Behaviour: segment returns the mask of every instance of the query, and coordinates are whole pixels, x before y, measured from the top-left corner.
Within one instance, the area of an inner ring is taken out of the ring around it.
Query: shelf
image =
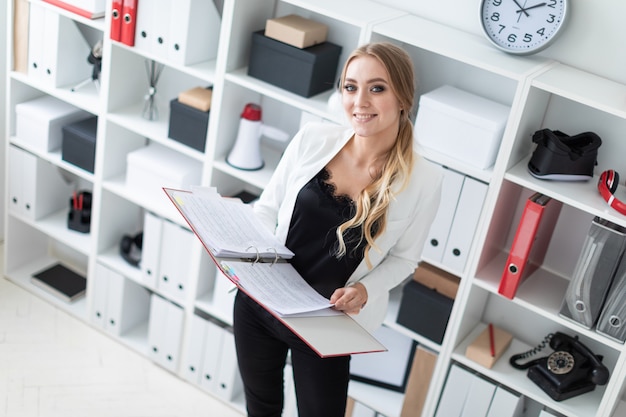
[[[11,78],[24,84],[28,85],[54,97],[58,98],[93,114],[98,114],[100,111],[100,93],[99,89],[95,83],[89,83],[83,87],[73,91],[71,90],[77,85],[71,85],[55,88],[31,78],[26,74],[14,71],[9,74]]]
[[[169,117],[170,112],[169,105],[159,104],[159,120],[148,120],[142,117],[143,103],[139,103],[116,111],[108,114],[108,120],[130,131],[164,145],[173,150],[180,153],[203,162],[204,157],[204,153],[183,144],[168,137],[169,131]]]
[[[119,273],[125,277],[139,284],[143,285],[141,275],[141,270],[138,268],[131,265],[122,258],[119,254],[119,246],[114,246],[102,252],[98,257],[98,262]]]
[[[309,98],[306,98],[247,75],[247,67],[230,72],[225,75],[225,79],[248,89],[256,91],[261,94],[315,115],[335,122],[341,125],[342,121],[340,116],[330,113],[328,107],[328,100],[332,93],[332,89]]]
[[[351,380],[349,386],[348,395],[357,401],[374,410],[378,413],[386,417],[400,417],[402,406],[404,399],[404,394],[402,393],[386,389],[369,384]]]
[[[456,171],[462,172],[469,176],[486,183],[490,182],[493,175],[493,166],[484,170],[476,168],[460,160],[449,157],[449,156],[433,150],[422,147],[416,144],[416,151],[425,158],[433,162]]]
[[[536,178],[529,174],[527,167],[531,156],[528,156],[512,168],[505,174],[504,178],[523,187],[542,193],[573,207],[583,210],[617,224],[626,225],[626,219],[607,204],[600,195],[597,189],[598,176],[586,182],[566,181],[555,181],[543,180]],[[617,188],[616,197],[622,199],[626,199],[626,193],[623,189]]]
[[[595,416],[606,386],[597,386],[594,391],[559,402],[554,401],[526,376],[526,371],[520,371],[509,365],[508,358],[514,354],[531,350],[531,346],[526,345],[515,339],[511,343],[510,347],[491,369],[482,366],[466,358],[465,353],[468,345],[487,327],[484,323],[474,329],[455,349],[452,358],[456,361],[478,371],[485,376],[494,380],[535,401],[546,404],[551,408],[570,417],[586,417]]]
[[[400,324],[398,324],[396,320],[400,306],[402,295],[402,287],[400,285],[391,291],[390,296],[389,304],[386,317],[384,323],[386,326],[414,340],[432,352],[439,353],[441,349],[441,345],[429,339],[422,335],[411,330]]]
[[[539,75],[532,80],[532,85],[538,88],[583,104],[615,116],[626,119],[626,105],[624,97],[626,97],[626,86],[616,82],[564,65],[560,64]]]
[[[189,65],[181,65],[175,64],[162,57],[143,50],[132,47],[117,41],[112,41],[112,44],[116,47],[125,50],[129,53],[151,60],[161,63],[169,67],[186,74],[204,81],[209,84],[214,84],[216,80],[216,60],[214,59]]]
[[[103,17],[98,18],[94,19],[90,19],[80,15],[71,12],[40,0],[40,4],[47,9],[52,10],[59,14],[77,22],[103,32],[105,29],[105,18]]]
[[[382,21],[402,15],[406,13],[372,1],[366,0],[360,0],[359,7],[355,7],[351,2],[338,2],[335,0],[317,0],[313,2],[309,0],[282,0],[286,3],[303,8],[311,12],[316,13],[356,26],[365,26],[375,21]]]
[[[620,350],[623,345],[598,333],[593,329],[586,329],[574,322],[558,316],[565,292],[570,281],[543,268],[539,268],[521,283],[512,302],[553,322],[599,342],[615,350]],[[478,271],[474,284],[499,297],[504,297],[498,294],[498,288],[503,269],[506,263],[509,254],[502,252],[489,261],[485,267]]]
[[[232,327],[232,314],[225,314],[225,312],[220,309],[215,307],[212,298],[212,293],[207,293],[197,298],[195,303],[195,307],[204,312],[224,323]]]
[[[27,290],[73,316],[86,321],[87,315],[87,305],[86,296],[78,299],[71,303],[67,303],[61,299],[53,295],[47,291],[31,283],[31,278],[33,274],[50,267],[59,262],[59,260],[51,257],[42,257],[12,270],[5,270],[5,276],[14,283]]]
[[[213,163],[213,168],[231,176],[239,179],[257,188],[262,189],[267,185],[271,178],[272,174],[280,159],[281,155],[279,152],[270,148],[262,146],[262,150],[261,152],[265,163],[264,167],[258,170],[244,170],[236,168],[226,162],[225,158],[218,160]]]
[[[8,142],[17,146],[63,169],[68,172],[77,176],[89,182],[93,182],[94,174],[75,165],[67,162],[62,159],[62,154],[61,149],[59,149],[47,152],[43,151],[37,147],[33,146],[30,142],[16,137],[11,137]]]
[[[144,207],[148,210],[153,212],[159,216],[166,218],[186,227],[184,220],[173,204],[172,204],[163,190],[144,190],[131,189],[126,186],[126,178],[124,174],[111,179],[105,180],[102,185],[103,188],[139,206]]]

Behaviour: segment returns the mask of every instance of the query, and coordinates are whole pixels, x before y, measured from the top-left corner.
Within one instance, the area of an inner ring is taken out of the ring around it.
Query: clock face
[[[553,41],[564,25],[567,14],[567,0],[481,0],[481,20],[483,29],[487,37],[496,47],[510,53],[519,54],[529,54],[537,52],[545,48]]]

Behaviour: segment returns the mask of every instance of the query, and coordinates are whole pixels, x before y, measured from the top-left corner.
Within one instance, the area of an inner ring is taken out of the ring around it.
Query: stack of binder
[[[593,220],[563,300],[560,315],[581,325],[586,328],[591,329],[596,323],[603,307],[606,297],[623,254],[626,242],[626,229],[596,216]]]
[[[626,260],[623,256],[615,275],[606,300],[597,323],[596,331],[612,339],[622,343],[626,342]]]

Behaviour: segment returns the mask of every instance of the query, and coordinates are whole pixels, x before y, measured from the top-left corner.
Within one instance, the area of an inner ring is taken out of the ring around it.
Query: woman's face
[[[377,59],[371,56],[366,55],[354,58],[350,61],[346,70],[342,94],[342,103],[347,116],[357,136],[395,141],[398,132],[401,104],[392,90],[387,71]]]

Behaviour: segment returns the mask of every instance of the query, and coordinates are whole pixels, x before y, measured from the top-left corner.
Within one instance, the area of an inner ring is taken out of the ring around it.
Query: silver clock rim
[[[551,38],[550,38],[537,47],[523,50],[506,48],[495,41],[489,34],[483,18],[483,11],[487,2],[492,0],[481,0],[479,8],[479,18],[483,35],[493,46],[502,51],[510,54],[522,56],[535,54],[551,46],[563,31],[569,19],[570,0],[563,0],[563,14],[561,23],[556,30]]]

